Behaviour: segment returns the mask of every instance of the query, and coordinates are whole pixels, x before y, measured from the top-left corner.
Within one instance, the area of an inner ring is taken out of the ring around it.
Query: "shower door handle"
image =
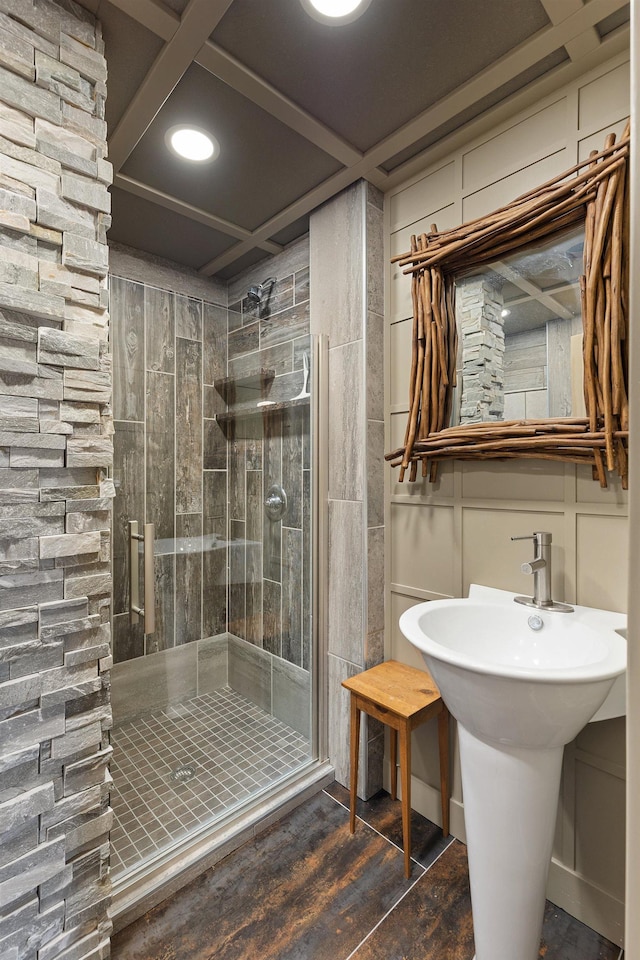
[[[130,624],[136,624],[141,616],[144,620],[144,630],[145,636],[155,632],[155,587],[154,564],[154,542],[155,532],[153,523],[144,524],[144,535],[138,534],[138,521],[129,521],[130,571]],[[139,541],[144,544],[144,579],[144,606],[140,608],[139,587],[139,558],[138,545]]]

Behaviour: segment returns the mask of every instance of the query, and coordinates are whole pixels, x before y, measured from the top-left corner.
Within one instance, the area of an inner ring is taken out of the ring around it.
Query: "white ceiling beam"
[[[346,166],[362,158],[362,153],[328,127],[317,120],[235,58],[208,39],[195,57],[195,62],[238,92]],[[112,4],[122,10],[165,41],[170,41],[180,25],[180,18],[172,11],[153,0],[109,0]],[[380,177],[384,180],[384,173],[380,170]]]
[[[149,126],[167,98],[190,65],[203,44],[204,39],[208,37],[234,0],[191,0],[188,5],[173,36],[160,52],[118,124],[109,142],[109,155],[114,167],[114,172],[118,172]]]
[[[253,247],[257,245],[269,253],[274,254],[283,251],[283,246],[272,241],[264,240],[256,243],[250,231],[211,213],[122,174],[118,174],[114,179],[115,186],[141,198],[156,204],[239,240],[250,240]]]
[[[602,41],[595,27],[591,27],[565,44],[565,48],[572,61],[578,61],[600,47]]]
[[[267,82],[221,48],[209,40],[203,46],[195,59],[198,64],[236,91],[334,158],[348,166],[360,160],[363,154],[329,128],[317,120]]]
[[[172,39],[180,25],[180,16],[169,8],[155,0],[107,0],[111,5],[117,8],[155,34],[166,42]]]
[[[454,117],[557,50],[601,20],[625,6],[627,0],[591,0],[588,4],[555,26],[546,27],[501,58],[490,67],[479,73],[394,133],[380,142],[365,154],[365,160],[372,166],[378,166]]]
[[[355,166],[341,171],[329,178],[295,201],[275,216],[253,231],[251,241],[242,241],[237,245],[201,267],[199,272],[205,275],[210,275],[227,266],[261,242],[312,211],[321,204],[367,174],[362,162]]]
[[[461,146],[478,138],[504,121],[553,94],[561,87],[572,82],[579,76],[596,68],[606,61],[624,53],[628,55],[629,43],[629,26],[627,25],[604,38],[597,50],[593,50],[579,62],[569,60],[526,86],[506,100],[484,112],[403,163],[389,172],[386,186],[388,190],[424,171]]]
[[[583,6],[583,0],[541,0],[541,3],[552,24],[556,25],[569,16],[579,11]]]

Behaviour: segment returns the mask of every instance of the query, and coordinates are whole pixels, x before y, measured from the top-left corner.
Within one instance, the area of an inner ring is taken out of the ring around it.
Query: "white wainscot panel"
[[[552,589],[554,599],[564,600],[564,570],[565,562],[564,539],[564,518],[562,514],[505,510],[478,509],[465,507],[463,511],[462,532],[463,592],[466,596],[470,583],[476,583],[491,586],[531,596],[533,592],[533,576],[521,574],[521,564],[533,558],[533,543],[526,541],[511,541],[511,537],[529,535],[536,531],[548,531],[552,533],[553,580]]]
[[[587,763],[576,762],[576,869],[579,874],[620,900],[624,899],[625,847],[625,781]]]
[[[577,602],[583,605],[624,612],[627,608],[627,567],[628,545],[628,522],[626,517],[587,515],[577,515]]]
[[[603,504],[621,507],[625,513],[628,502],[628,491],[622,489],[621,481],[617,474],[607,474],[608,488],[602,488],[599,483],[593,480],[592,467],[582,466],[577,466],[577,490],[576,495],[579,503],[592,504]]]
[[[454,556],[457,549],[454,534],[454,512],[451,507],[422,504],[396,504],[391,504],[391,582],[434,594],[450,596],[454,594]]]
[[[430,211],[439,211],[445,206],[454,202],[456,194],[455,169],[456,162],[452,161],[389,197],[390,216],[390,228],[392,232],[402,229],[422,218]]]
[[[393,408],[402,407],[407,410],[409,406],[409,381],[411,362],[413,319],[409,318],[402,321],[392,323],[390,327],[390,376],[391,380],[390,395],[390,403]]]
[[[536,460],[512,460],[507,462],[497,461],[461,462],[463,498],[469,499],[546,501],[550,502],[555,501],[562,502],[564,498],[564,464],[560,462]]]
[[[579,93],[578,123],[580,132],[584,135],[603,128],[613,120],[618,120],[623,112],[629,114],[630,90],[630,62],[626,62],[580,88]]]
[[[559,149],[557,152],[523,169],[464,198],[463,203],[463,216],[465,222],[484,216],[505,205],[562,172],[573,164],[574,160],[567,149]]]
[[[615,133],[617,142],[620,139],[626,125],[628,117],[623,108],[621,108],[622,118],[608,124],[600,130],[580,141],[578,145],[578,159],[581,161],[587,159],[590,153],[594,150],[599,152],[603,149],[606,137],[610,133]]]
[[[567,98],[562,98],[512,126],[463,155],[463,188],[465,193],[474,192],[531,164],[533,159],[542,159],[541,147],[547,155],[565,145],[567,124]]]

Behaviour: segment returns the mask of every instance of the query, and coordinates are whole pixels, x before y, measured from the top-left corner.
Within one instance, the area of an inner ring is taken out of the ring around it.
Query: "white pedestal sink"
[[[596,714],[611,717],[625,711],[606,701],[616,680],[626,670],[626,641],[616,631],[626,625],[626,615],[576,605],[574,613],[547,612],[513,603],[514,593],[472,585],[468,598],[419,603],[400,617],[400,630],[422,653],[448,707],[458,724],[476,952],[476,960],[534,960],[538,957],[547,877],[551,856],[564,744],[570,742]]]

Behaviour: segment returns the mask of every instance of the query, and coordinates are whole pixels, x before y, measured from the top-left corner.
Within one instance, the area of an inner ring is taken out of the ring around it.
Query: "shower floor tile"
[[[225,688],[167,708],[163,711],[120,724],[112,733],[113,756],[110,770],[114,780],[111,801],[114,812],[111,865],[113,876],[117,876],[203,825],[225,814],[245,799],[296,770],[309,759],[310,749],[308,740],[230,688]]]

